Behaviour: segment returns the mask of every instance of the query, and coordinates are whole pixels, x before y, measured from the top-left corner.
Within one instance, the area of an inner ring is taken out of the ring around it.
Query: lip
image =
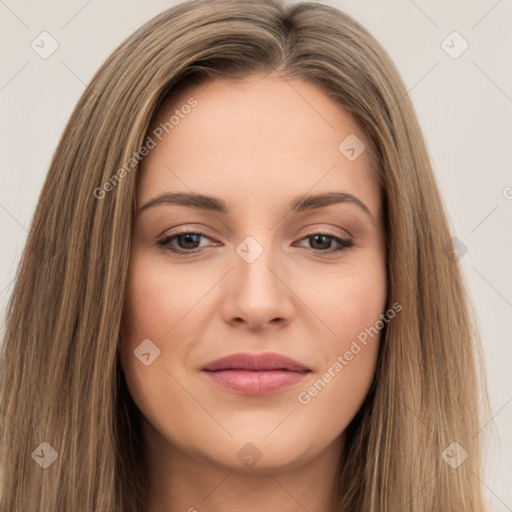
[[[208,371],[231,370],[247,370],[252,371],[275,370],[286,370],[299,372],[310,371],[308,367],[290,358],[274,352],[267,352],[258,354],[244,353],[237,353],[218,359],[207,364],[202,369]]]
[[[270,352],[261,354],[240,353],[227,356],[209,363],[202,368],[203,372],[218,385],[245,394],[253,395],[270,393],[292,385],[303,379],[311,370],[306,366],[290,358],[277,353]]]

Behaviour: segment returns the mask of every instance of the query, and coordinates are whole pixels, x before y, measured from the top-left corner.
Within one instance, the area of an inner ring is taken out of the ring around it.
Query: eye
[[[200,252],[204,247],[200,246],[201,238],[212,239],[203,233],[184,230],[165,237],[158,241],[158,245],[165,249],[180,255],[193,254]],[[310,233],[299,241],[309,240],[312,248],[314,252],[319,254],[332,253],[346,250],[353,246],[353,242],[350,240],[331,233],[323,232]],[[331,248],[334,242],[335,248]],[[173,245],[175,243],[179,246]]]
[[[353,242],[350,240],[331,233],[324,232],[310,233],[301,240],[309,240],[312,247],[315,251],[314,252],[322,254],[327,253],[331,253],[346,250],[353,246]],[[332,248],[333,242],[338,245],[336,248]]]
[[[184,230],[165,237],[157,243],[165,249],[180,254],[191,254],[200,252],[201,247],[197,248],[200,241],[201,237],[210,238],[200,232],[196,232]],[[173,247],[172,243],[176,241],[178,244],[179,248]]]

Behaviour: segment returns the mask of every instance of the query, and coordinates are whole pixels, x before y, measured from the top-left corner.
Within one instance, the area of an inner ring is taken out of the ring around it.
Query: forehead
[[[161,108],[150,130],[167,125],[167,130],[161,130],[162,138],[142,161],[137,202],[141,204],[163,191],[182,191],[215,194],[241,207],[261,207],[262,203],[276,205],[288,202],[288,198],[307,193],[342,191],[365,197],[364,201],[374,212],[379,209],[378,187],[369,169],[369,156],[366,150],[352,162],[339,149],[340,143],[348,137],[356,137],[370,147],[364,134],[352,116],[316,85],[300,80],[285,79],[272,75],[254,75],[241,81],[215,80],[187,89]],[[197,102],[193,108],[185,107],[191,100]],[[168,121],[173,116],[172,129]]]

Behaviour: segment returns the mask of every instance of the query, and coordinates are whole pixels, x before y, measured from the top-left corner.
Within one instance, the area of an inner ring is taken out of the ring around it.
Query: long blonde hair
[[[388,301],[403,304],[403,311],[385,328],[374,384],[360,411],[349,425],[336,491],[336,511],[483,511],[480,481],[479,403],[487,405],[478,331],[469,314],[470,304],[457,260],[453,255],[450,230],[423,138],[405,87],[388,55],[370,34],[355,21],[333,7],[308,2],[285,5],[281,0],[194,0],[174,6],[154,18],[125,40],[101,66],[75,107],[56,150],[37,205],[8,308],[1,361],[0,430],[2,479],[1,511],[75,511],[134,512],[144,510],[146,483],[145,463],[138,411],[128,392],[119,362],[118,345],[130,251],[137,163],[153,117],[166,98],[206,79],[244,77],[253,73],[275,71],[285,78],[303,79],[319,86],[354,116],[370,140],[377,160],[377,175],[382,194],[387,247]],[[455,450],[460,460],[467,451],[468,458],[457,468],[445,461]],[[37,457],[52,463],[43,469]]]

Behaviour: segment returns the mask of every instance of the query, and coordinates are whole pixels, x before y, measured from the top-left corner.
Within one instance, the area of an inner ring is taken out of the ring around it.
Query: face
[[[298,80],[286,81],[273,75],[255,75],[237,83],[217,79],[188,90],[161,111],[152,128],[155,145],[144,158],[137,182],[137,214],[134,229],[120,347],[121,362],[129,390],[144,418],[145,432],[164,449],[174,449],[200,460],[248,471],[266,471],[302,464],[334,446],[338,454],[344,431],[366,397],[376,368],[381,321],[386,305],[385,251],[379,187],[369,167],[369,142],[352,117],[317,86]],[[250,361],[226,364],[216,372],[203,369],[217,359],[240,353],[251,356],[271,354],[261,367],[246,368]],[[302,370],[275,359],[276,354],[295,360]],[[167,130],[153,131],[168,121]]]

